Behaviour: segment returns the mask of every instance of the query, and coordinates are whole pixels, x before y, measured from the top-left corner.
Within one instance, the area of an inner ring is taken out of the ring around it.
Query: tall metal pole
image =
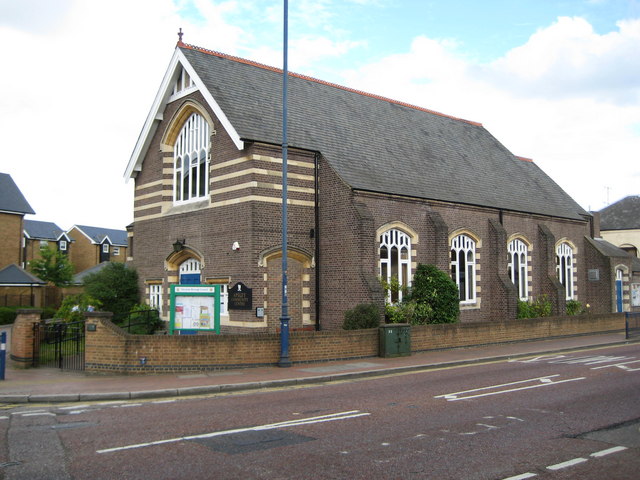
[[[283,59],[283,119],[282,124],[283,128],[282,143],[282,256],[282,301],[280,323],[280,359],[278,365],[281,367],[290,367],[291,363],[289,357],[289,324],[290,320],[288,310],[287,273],[288,268],[287,261],[287,154],[288,147],[287,132],[287,100],[288,78],[288,0],[284,0],[284,18]]]

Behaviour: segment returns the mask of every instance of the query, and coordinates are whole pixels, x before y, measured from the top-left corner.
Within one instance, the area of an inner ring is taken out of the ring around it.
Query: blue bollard
[[[6,348],[6,337],[7,335],[5,331],[0,334],[0,380],[5,380]]]

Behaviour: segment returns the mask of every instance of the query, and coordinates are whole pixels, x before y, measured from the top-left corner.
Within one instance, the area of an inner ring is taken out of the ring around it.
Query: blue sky
[[[640,194],[640,0],[289,0],[289,70],[482,123],[500,141],[514,153],[532,159],[585,208],[600,209],[623,196]],[[11,174],[37,213],[33,219],[52,221],[66,229],[77,223],[123,229],[132,219],[132,182],[125,183],[122,175],[175,46],[178,28],[184,29],[184,42],[277,66],[282,64],[282,0],[20,0],[0,0],[0,49],[11,74],[0,77],[0,131],[13,141],[3,144],[0,171]]]

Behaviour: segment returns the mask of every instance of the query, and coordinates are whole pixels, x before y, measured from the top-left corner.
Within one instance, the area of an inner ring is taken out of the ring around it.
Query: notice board
[[[169,334],[196,334],[202,331],[220,333],[220,285],[171,285],[170,302],[170,319]]]

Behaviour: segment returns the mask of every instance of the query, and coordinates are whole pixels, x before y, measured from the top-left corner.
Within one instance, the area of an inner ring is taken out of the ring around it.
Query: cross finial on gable
[[[179,28],[178,37],[179,35],[179,42],[177,43],[182,43],[182,39],[183,33],[181,28]]]

